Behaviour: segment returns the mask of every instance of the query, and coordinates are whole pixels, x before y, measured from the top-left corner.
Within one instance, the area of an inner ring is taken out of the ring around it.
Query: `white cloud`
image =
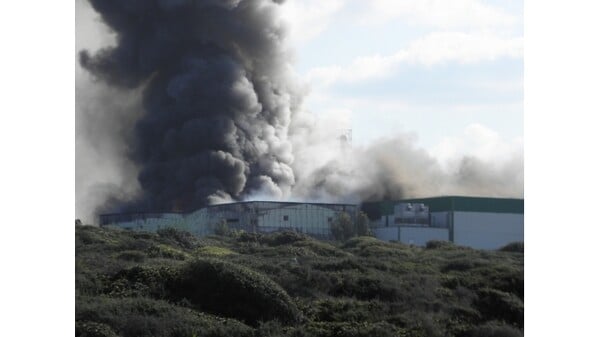
[[[346,0],[329,0],[325,1],[319,0],[306,0],[302,1],[287,1],[281,7],[281,13],[283,20],[289,24],[290,36],[293,44],[301,44],[319,35],[322,31],[326,29],[334,15],[346,4]]]
[[[345,82],[355,82],[392,76],[402,65],[417,65],[429,67],[450,62],[455,62],[461,64],[468,64],[486,61],[492,61],[501,57],[518,58],[523,56],[523,38],[519,37],[511,38],[506,38],[485,34],[475,34],[456,32],[436,32],[412,42],[407,48],[387,56],[375,55],[355,58],[351,64],[346,66],[337,65],[314,68],[308,72],[307,77],[308,81],[319,86],[326,86],[338,81]]]
[[[445,167],[452,167],[458,160],[464,156],[474,157],[486,163],[501,163],[523,155],[523,141],[522,137],[516,137],[512,139],[503,138],[499,133],[479,123],[472,123],[466,127],[461,135],[446,137],[436,145],[429,149],[431,156],[435,158]]]
[[[412,43],[406,52],[405,57],[408,62],[418,64],[422,64],[428,66],[452,61],[460,63],[473,63],[483,61],[491,61],[501,57],[508,57],[515,58],[522,57],[523,51],[523,38],[503,38],[496,36],[485,34],[475,34],[444,32],[433,33]]]
[[[369,1],[370,7],[363,22],[370,23],[384,23],[391,20],[398,19],[413,24],[418,24],[432,26],[445,29],[468,28],[486,28],[508,26],[514,25],[517,20],[516,17],[507,13],[501,9],[485,4],[479,0],[373,0]]]
[[[486,81],[479,81],[472,84],[477,86],[479,88],[487,89],[497,93],[519,92],[523,92],[523,77],[519,75],[519,77],[507,79],[497,79]]]

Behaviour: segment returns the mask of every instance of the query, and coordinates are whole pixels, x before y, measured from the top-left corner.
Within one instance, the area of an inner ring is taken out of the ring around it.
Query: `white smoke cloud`
[[[298,183],[292,193],[295,199],[332,201],[339,202],[357,202],[368,200],[394,199],[443,195],[461,195],[507,197],[523,197],[523,168],[522,141],[518,140],[507,142],[499,137],[497,133],[481,125],[475,124],[466,128],[464,136],[459,138],[448,138],[437,147],[429,151],[418,146],[416,135],[408,133],[398,133],[394,136],[380,139],[366,145],[346,149],[324,126],[317,126],[311,137],[313,142],[305,145],[297,155]]]
[[[76,153],[75,216],[85,223],[95,223],[96,208],[112,198],[126,199],[132,197],[140,190],[136,178],[137,170],[131,161],[127,160],[127,148],[124,142],[140,112],[139,91],[126,93],[112,89],[108,86],[97,81],[77,63],[75,83],[76,99],[75,117],[76,125]],[[96,51],[104,47],[114,45],[115,37],[108,27],[102,24],[100,17],[85,0],[76,0],[76,50],[86,49]]]
[[[289,25],[290,29],[289,38],[292,44],[297,45],[302,44],[314,38],[327,28],[333,16],[345,6],[347,2],[346,0],[330,0],[326,1],[318,0],[305,0],[301,1],[288,1],[283,4],[281,8],[281,17]]]

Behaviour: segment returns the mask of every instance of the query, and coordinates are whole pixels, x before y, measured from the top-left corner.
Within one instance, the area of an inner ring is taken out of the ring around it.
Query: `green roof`
[[[510,213],[517,214],[524,214],[524,199],[502,198],[480,197],[450,196],[444,196],[442,197],[416,198],[393,201],[389,200],[377,202],[371,202],[363,203],[362,210],[366,213],[373,219],[378,218],[383,215],[393,214],[393,208],[395,204],[403,202],[410,203],[422,203],[429,206],[430,212],[457,211],[462,212]]]

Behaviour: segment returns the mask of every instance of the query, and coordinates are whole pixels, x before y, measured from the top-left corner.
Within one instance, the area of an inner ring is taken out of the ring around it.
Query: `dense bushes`
[[[171,267],[141,267],[137,266],[130,269],[125,269],[120,271],[111,278],[104,290],[104,294],[121,297],[134,296],[150,297],[160,299],[169,299],[171,295],[169,287],[178,275],[179,269]]]
[[[309,337],[371,337],[375,336],[380,337],[385,337],[406,336],[405,331],[393,325],[386,322],[369,323],[348,321],[348,322],[325,323],[319,322],[312,323],[302,327],[303,328],[297,328],[288,336]]]
[[[363,301],[344,298],[330,298],[311,302],[305,309],[313,320],[325,322],[343,322],[347,321],[356,322],[379,322],[384,314],[385,315],[387,306],[383,302],[376,300]]]
[[[154,245],[150,247],[145,250],[147,255],[152,258],[162,258],[180,260],[185,260],[188,254],[174,247],[162,244],[157,244],[159,245]]]
[[[499,249],[501,251],[509,252],[513,252],[524,253],[524,243],[522,242],[514,242],[506,245]]]
[[[380,278],[368,277],[357,275],[353,273],[347,273],[344,277],[340,278],[339,283],[336,284],[330,292],[330,295],[335,296],[352,297],[363,300],[375,299],[386,301],[395,301],[398,297],[398,290],[394,287],[388,284]]]
[[[114,333],[124,337],[147,337],[212,336],[252,336],[252,329],[235,320],[227,320],[213,316],[195,312],[163,301],[140,297],[133,298],[83,297],[77,300],[76,317],[78,336],[114,336]]]
[[[429,249],[437,249],[448,248],[452,248],[454,244],[452,242],[439,240],[431,240],[426,243],[426,248]]]
[[[76,337],[119,337],[107,324],[93,322],[81,321],[76,321],[76,334],[75,332]]]
[[[484,316],[495,319],[504,321],[512,324],[516,326],[523,326],[524,308],[523,303],[517,296],[494,289],[481,289],[478,293],[478,299],[475,304],[478,309]]]
[[[229,317],[233,317],[251,324],[255,324],[259,321],[271,320],[276,319],[283,322],[290,323],[298,321],[300,313],[286,292],[277,284],[265,276],[244,267],[213,259],[198,259],[185,266],[171,285],[171,290],[175,298],[189,300],[197,309]]]
[[[304,241],[310,239],[306,235],[299,233],[291,231],[283,231],[285,232],[280,232],[269,235],[264,235],[260,236],[259,241],[261,244],[265,244],[269,246],[275,246],[286,245],[294,243],[300,241]]]
[[[195,237],[191,233],[174,228],[170,227],[165,228],[157,230],[157,234],[162,238],[169,240],[180,246],[184,248],[193,248],[197,245],[197,241]]]
[[[476,327],[469,331],[468,337],[522,337],[523,335],[522,331],[514,327],[498,322],[492,321]]]
[[[213,259],[197,259],[180,268],[163,267],[159,268],[148,268],[136,267],[119,272],[113,278],[104,292],[111,296],[130,297],[134,296],[148,297],[169,300],[173,302],[185,301],[192,307],[202,311],[238,319],[255,325],[258,321],[277,319],[282,322],[291,323],[295,322],[300,318],[300,313],[288,295],[281,287],[265,276],[244,267]]]
[[[146,256],[147,255],[142,252],[138,251],[133,250],[135,251],[124,251],[118,254],[117,257],[119,259],[136,262],[142,262],[145,260]]]
[[[157,234],[76,226],[76,336],[295,336],[454,336],[458,337],[481,336],[504,337],[523,336],[523,254],[512,248],[507,251],[480,251],[440,241],[432,241],[424,248],[380,241],[370,237],[353,237],[342,243],[319,241],[296,232],[281,232],[269,234],[239,233],[227,236],[211,236],[199,239],[174,230],[165,230]]]

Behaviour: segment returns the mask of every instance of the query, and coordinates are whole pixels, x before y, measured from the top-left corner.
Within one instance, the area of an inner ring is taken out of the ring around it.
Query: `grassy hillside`
[[[184,232],[166,230],[154,234],[76,225],[76,336],[120,336],[131,337],[154,336],[192,337],[209,336],[424,336],[523,336],[523,245],[515,244],[495,252],[475,250],[441,242],[430,242],[425,249],[396,243],[385,243],[369,237],[354,238],[342,243],[327,243],[294,233],[263,235],[240,233],[225,237],[196,238]]]

